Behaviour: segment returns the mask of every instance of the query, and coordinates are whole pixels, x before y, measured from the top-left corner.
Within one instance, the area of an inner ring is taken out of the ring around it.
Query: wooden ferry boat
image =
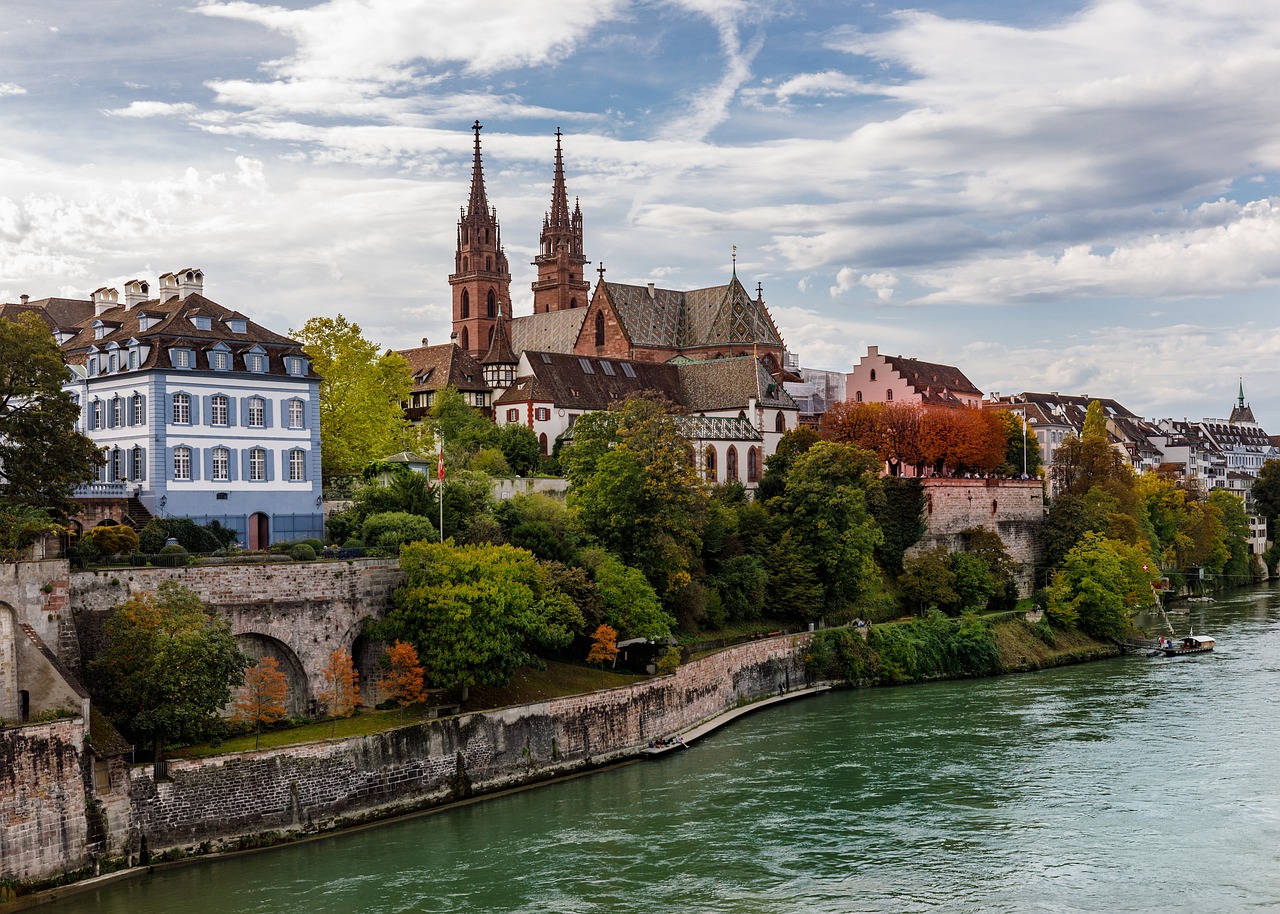
[[[1166,656],[1179,656],[1213,651],[1215,646],[1215,639],[1207,636],[1189,635],[1180,639],[1161,638],[1159,646],[1152,655],[1162,654]]]

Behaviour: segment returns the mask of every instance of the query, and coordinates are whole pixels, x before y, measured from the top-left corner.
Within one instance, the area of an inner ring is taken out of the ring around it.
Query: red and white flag
[[[443,482],[445,478],[445,467],[443,453],[443,448],[441,447],[439,451],[438,464],[438,481]]]

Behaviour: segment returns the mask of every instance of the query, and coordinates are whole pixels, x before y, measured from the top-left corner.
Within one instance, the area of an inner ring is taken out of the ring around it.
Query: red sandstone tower
[[[584,277],[584,265],[588,263],[583,252],[583,227],[582,214],[577,201],[571,214],[568,207],[561,146],[561,132],[557,128],[554,174],[551,204],[542,228],[539,253],[533,262],[537,269],[537,280],[532,284],[535,314],[586,306],[591,285]]]
[[[468,205],[462,210],[458,226],[455,272],[448,277],[452,292],[453,331],[457,334],[457,345],[477,359],[488,352],[499,312],[504,309],[510,314],[509,275],[508,262],[502,246],[496,211],[487,201],[481,158],[480,133],[482,126],[477,120],[472,127],[475,133],[473,171]]]

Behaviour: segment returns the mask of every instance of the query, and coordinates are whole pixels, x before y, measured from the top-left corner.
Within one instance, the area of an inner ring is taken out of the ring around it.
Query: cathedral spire
[[[480,132],[483,128],[478,119],[473,123],[474,139],[474,154],[470,196],[467,215],[488,214],[489,210],[485,187],[481,153]]]
[[[537,280],[532,284],[535,314],[583,307],[587,304],[589,285],[583,274],[587,261],[583,252],[583,219],[581,209],[576,200],[574,210],[569,209],[562,148],[562,132],[557,128],[551,203],[543,221],[539,250],[533,263],[537,268]]]

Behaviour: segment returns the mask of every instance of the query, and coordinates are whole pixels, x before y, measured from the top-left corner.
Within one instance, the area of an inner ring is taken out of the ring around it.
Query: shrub
[[[300,541],[300,543],[308,545],[318,553],[323,550],[325,544],[323,541],[317,538],[308,538]]]
[[[438,535],[435,527],[428,518],[403,512],[386,512],[371,515],[365,520],[361,528],[361,539],[370,546],[386,553],[398,553],[400,547],[407,543],[419,541],[436,539]]]
[[[96,527],[86,533],[85,539],[91,539],[97,552],[105,556],[129,554],[137,550],[139,542],[139,538],[136,532],[129,526],[116,524]]]
[[[296,544],[290,549],[288,554],[293,561],[315,561],[317,553],[315,549],[307,542],[301,542]]]
[[[162,547],[152,560],[155,565],[165,567],[181,567],[189,563],[189,553],[181,544],[173,543]]]
[[[365,548],[365,543],[357,537],[353,536],[348,538],[342,543],[342,547],[346,549],[361,549]]]
[[[189,552],[198,553],[213,553],[224,546],[213,530],[195,523],[187,518],[155,518],[145,526],[139,536],[139,550],[148,553],[159,553],[169,538],[173,538]],[[217,528],[225,533],[225,528]]]

